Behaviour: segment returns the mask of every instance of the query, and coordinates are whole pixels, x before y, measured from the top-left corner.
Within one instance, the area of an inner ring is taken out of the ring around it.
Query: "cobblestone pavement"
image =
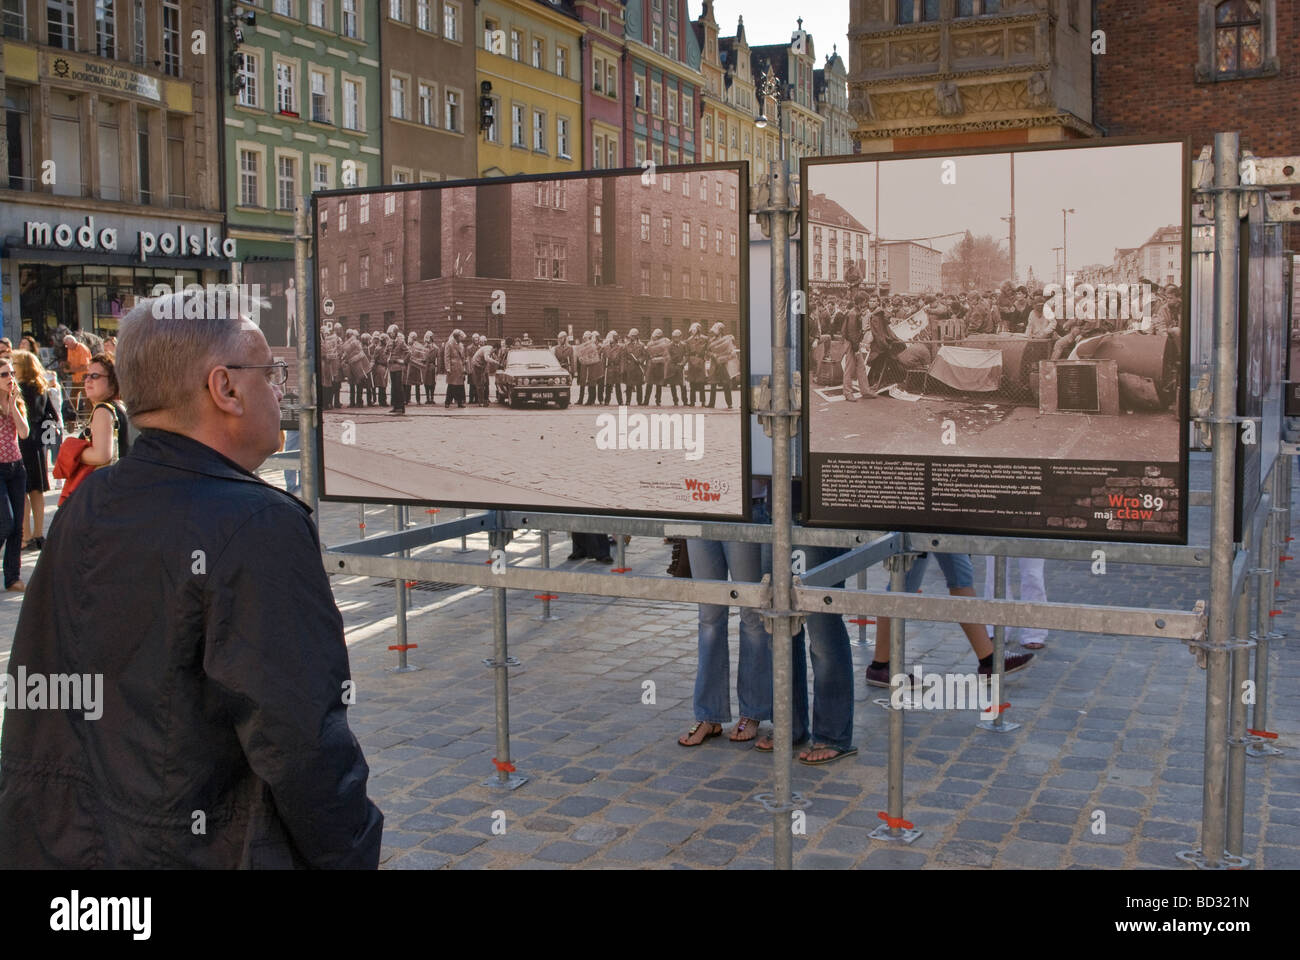
[[[492,654],[490,595],[479,589],[444,585],[410,590],[409,657],[419,672],[393,674],[395,587],[372,579],[333,577],[336,600],[344,616],[358,699],[349,716],[371,766],[370,793],[386,815],[383,868],[768,868],[772,861],[772,818],[751,798],[771,789],[771,758],[721,737],[687,751],[675,739],[689,727],[696,652],[696,610],[687,605],[568,595],[552,604],[559,622],[539,623],[540,603],[521,591],[508,594],[510,653],[522,662],[510,675],[511,757],[528,783],[506,794],[484,786],[496,754],[492,673],[481,661]],[[798,868],[1183,868],[1174,854],[1199,845],[1205,677],[1181,642],[1055,632],[1029,670],[1009,678],[1002,697],[1020,728],[1004,735],[978,730],[971,711],[917,711],[906,714],[905,816],[924,834],[909,847],[869,839],[886,797],[887,712],[872,702],[888,693],[862,683],[871,647],[854,647],[856,756],[827,767],[794,766],[794,788],[808,800],[806,833],[793,838]],[[1286,755],[1247,761],[1245,851],[1260,868],[1300,868],[1300,663],[1294,638],[1271,646],[1272,721]],[[1049,561],[1045,568],[1049,598],[1184,609],[1208,595],[1208,572],[1110,564],[1106,576],[1093,576],[1087,563]],[[907,659],[931,671],[973,671],[973,655],[955,624],[911,623],[908,629]],[[356,538],[359,506],[325,505],[321,523],[327,544]],[[656,539],[637,538],[628,550],[629,564],[637,574],[663,574],[669,549]],[[1285,564],[1275,628],[1292,638],[1299,634],[1296,580]],[[21,597],[0,599],[0,669],[5,665]],[[539,535],[522,532],[510,547],[512,563],[539,563]],[[391,530],[392,508],[366,509],[367,534]],[[566,561],[568,539],[552,536],[552,567],[608,570]],[[1206,541],[1208,509],[1192,514],[1193,543]],[[937,565],[932,565],[923,590],[944,591]],[[470,537],[471,561],[485,557],[486,537]],[[420,553],[455,558],[458,541]],[[1209,475],[1202,462],[1192,474],[1203,490]],[[654,681],[654,703],[643,703],[644,682]],[[1093,833],[1098,810],[1105,814],[1105,833]],[[877,568],[868,577],[873,589],[885,581]]]
[[[572,406],[564,412],[554,408],[510,410],[499,405],[448,409],[439,404],[407,406],[405,416],[390,415],[380,408],[337,409],[325,413],[326,458],[331,467],[325,488],[337,496],[398,496],[470,503],[510,502],[561,510],[573,508],[623,510],[632,502],[650,504],[656,509],[715,515],[738,515],[743,507],[740,486],[741,439],[738,412],[664,405],[630,406],[628,438],[639,414],[692,417],[678,420],[675,436],[690,440],[690,449],[598,449],[601,415],[614,418],[614,437],[618,434],[618,406]],[[717,501],[694,499],[687,480],[706,482]],[[352,424],[352,444],[341,443],[345,423]]]

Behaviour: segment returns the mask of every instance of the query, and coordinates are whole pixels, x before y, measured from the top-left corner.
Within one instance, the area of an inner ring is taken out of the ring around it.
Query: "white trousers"
[[[1011,598],[1012,564],[1019,564],[1019,600],[1023,602],[1043,602],[1047,600],[1044,581],[1044,558],[1008,558],[1008,598]],[[1048,632],[1045,628],[1007,628],[1007,645],[1017,642],[1021,644],[1045,642]],[[992,600],[994,589],[994,563],[1001,558],[987,557],[984,598]]]

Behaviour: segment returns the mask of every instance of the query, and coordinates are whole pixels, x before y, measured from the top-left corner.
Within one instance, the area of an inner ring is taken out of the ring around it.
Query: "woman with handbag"
[[[26,473],[26,505],[24,511],[24,530],[23,549],[40,549],[43,545],[44,517],[44,495],[51,489],[46,454],[46,447],[52,445],[57,409],[52,407],[47,375],[37,356],[25,349],[13,353],[14,370],[27,410],[28,436],[19,441]]]
[[[0,474],[5,486],[5,505],[0,508],[0,533],[4,537],[3,568],[5,590],[12,592],[24,592],[25,585],[21,578],[21,565],[22,517],[26,492],[26,473],[19,441],[29,435],[27,411],[14,371],[13,362],[8,358],[0,359]]]

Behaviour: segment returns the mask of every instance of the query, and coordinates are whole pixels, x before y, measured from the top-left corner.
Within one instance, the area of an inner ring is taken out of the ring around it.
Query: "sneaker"
[[[874,667],[868,666],[866,673],[866,684],[873,686],[887,688],[892,688],[888,665],[881,667]],[[914,687],[915,685],[915,676],[911,674],[906,674],[909,684]]]
[[[1003,675],[1008,675],[1017,672],[1026,668],[1034,657],[1033,652],[1005,656]],[[978,671],[980,675],[989,676],[993,673],[991,664],[988,668],[980,667]]]

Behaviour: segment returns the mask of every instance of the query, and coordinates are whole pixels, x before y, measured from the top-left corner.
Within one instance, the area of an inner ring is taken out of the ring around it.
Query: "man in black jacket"
[[[127,458],[86,478],[56,516],[25,598],[8,670],[28,675],[101,675],[103,691],[95,710],[7,709],[0,746],[0,867],[376,868],[384,817],[366,795],[368,768],[346,720],[346,705],[354,701],[341,620],[321,560],[318,536],[305,504],[259,480],[252,472],[279,446],[279,396],[285,373],[255,325],[223,316],[188,319],[181,305],[160,320],[146,301],[125,318],[116,360],[123,398],[141,434]]]

